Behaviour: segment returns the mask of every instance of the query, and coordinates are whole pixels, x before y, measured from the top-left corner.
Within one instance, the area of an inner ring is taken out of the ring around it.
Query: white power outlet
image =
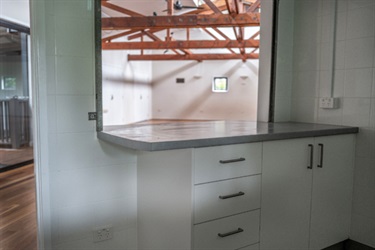
[[[98,227],[93,230],[93,240],[94,242],[98,242],[108,240],[113,238],[113,227],[111,226],[101,226],[103,227]]]
[[[335,109],[339,108],[339,98],[327,97],[322,97],[324,98],[320,98],[319,103],[319,107],[325,109]]]

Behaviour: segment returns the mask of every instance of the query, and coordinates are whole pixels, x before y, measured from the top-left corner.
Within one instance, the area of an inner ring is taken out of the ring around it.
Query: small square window
[[[212,87],[212,91],[215,92],[228,92],[228,78],[226,77],[214,77],[213,80]]]
[[[1,82],[1,89],[4,90],[16,90],[16,78],[12,77],[3,77]]]

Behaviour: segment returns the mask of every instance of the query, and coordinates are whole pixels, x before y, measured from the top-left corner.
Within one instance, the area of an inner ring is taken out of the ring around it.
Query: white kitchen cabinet
[[[254,175],[250,176],[227,180],[194,186],[194,222],[195,224],[235,214],[260,208],[260,191],[261,175]]]
[[[192,177],[192,149],[183,149],[179,150],[172,150],[153,152],[140,152],[138,156],[138,166],[137,171],[138,181],[137,185],[138,199],[137,205],[138,209],[138,221],[137,225],[138,233],[138,249],[147,250],[145,249],[184,250],[191,249],[192,235],[193,198]]]
[[[150,249],[179,250],[224,249],[233,250],[274,249],[321,249],[348,238],[351,202],[355,134],[304,138],[200,148],[194,148],[148,152],[140,152],[138,158],[138,248],[143,250]]]
[[[313,177],[312,202],[310,232],[310,249],[321,249],[349,238],[349,231],[351,220],[351,213],[353,182],[354,156],[355,150],[355,135],[343,135],[341,136],[319,137],[315,139],[316,157],[314,166]],[[322,167],[318,167],[322,158]],[[323,157],[320,153],[323,152]]]
[[[186,250],[191,249],[197,250],[210,249],[242,250],[259,249],[260,199],[262,143],[230,145],[192,149],[170,150],[154,152],[139,152],[138,160],[138,249]]]
[[[262,149],[262,143],[249,143],[247,144],[239,144],[199,148],[194,151],[194,183],[196,184],[209,182],[255,174],[259,174],[261,171]]]
[[[260,215],[258,210],[247,212],[200,224],[194,226],[194,250],[227,250],[231,249],[233,250],[259,242],[259,223]]]
[[[261,204],[261,222],[260,249],[321,249],[344,240],[348,238],[349,234],[354,156],[355,135],[337,135],[320,137],[263,142],[263,151],[262,183]]]

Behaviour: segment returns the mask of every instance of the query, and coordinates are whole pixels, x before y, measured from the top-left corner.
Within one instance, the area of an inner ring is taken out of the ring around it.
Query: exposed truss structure
[[[102,45],[102,50],[129,50],[140,51],[135,54],[129,54],[128,60],[195,60],[199,61],[208,60],[226,60],[235,59],[239,60],[258,59],[259,43],[260,11],[260,0],[198,0],[205,3],[193,10],[180,15],[174,11],[174,0],[166,0],[166,12],[163,16],[154,12],[154,16],[147,16],[106,0],[101,0],[102,8],[121,13],[121,16],[102,17],[102,30],[103,34]],[[190,37],[193,29],[203,31],[207,39],[197,40]],[[185,34],[183,39],[172,36],[176,30]],[[250,36],[245,30],[249,27],[257,27]],[[145,53],[151,49],[153,53]],[[232,35],[228,35],[228,29]]]

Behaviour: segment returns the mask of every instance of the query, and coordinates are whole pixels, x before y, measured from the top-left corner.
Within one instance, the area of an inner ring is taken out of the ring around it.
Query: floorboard
[[[33,148],[31,147],[22,147],[18,149],[0,148],[0,172],[2,172],[12,168],[21,166],[23,165],[32,163],[33,159]]]
[[[34,165],[32,164],[26,166],[0,173],[0,250],[23,250],[21,249],[33,250],[37,250],[37,229],[36,216],[35,193]]]

